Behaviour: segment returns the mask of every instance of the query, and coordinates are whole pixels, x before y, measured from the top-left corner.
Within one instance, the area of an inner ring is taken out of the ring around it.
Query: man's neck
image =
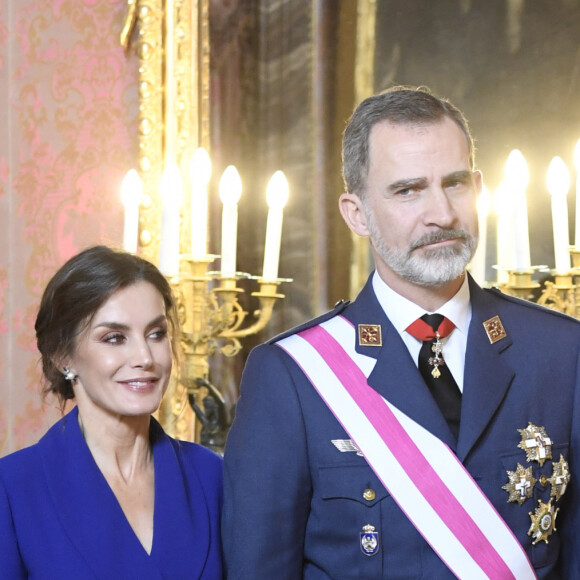
[[[461,287],[465,278],[465,272],[460,276],[441,286],[420,286],[400,277],[390,270],[385,270],[377,267],[377,271],[382,280],[393,290],[402,296],[429,312],[434,312],[453,297]]]

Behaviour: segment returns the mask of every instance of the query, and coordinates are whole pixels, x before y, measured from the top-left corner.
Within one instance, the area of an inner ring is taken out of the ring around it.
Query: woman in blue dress
[[[222,579],[219,521],[222,502],[222,459],[207,449],[192,443],[177,441],[167,435],[151,414],[157,410],[168,384],[177,349],[177,323],[175,306],[168,282],[155,266],[139,257],[102,246],[87,249],[69,260],[49,282],[42,298],[35,326],[46,384],[44,391],[56,395],[63,405],[71,398],[77,405],[54,425],[38,443],[0,459],[0,576],[7,579],[187,579]]]

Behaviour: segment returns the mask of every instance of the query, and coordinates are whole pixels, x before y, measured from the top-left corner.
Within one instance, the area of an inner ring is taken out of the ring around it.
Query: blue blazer
[[[113,493],[93,459],[80,430],[76,408],[52,427],[37,444],[0,459],[0,577],[11,580],[22,579],[124,579],[159,580],[198,579],[217,580],[222,578],[219,520],[222,501],[222,461],[216,454],[198,445],[177,441],[168,436],[153,418],[151,424],[155,477],[154,533],[151,555],[146,553],[127,521]]]
[[[290,332],[296,332],[339,313],[355,324],[381,324],[382,347],[357,345],[356,350],[377,360],[368,381],[382,396],[449,445],[521,542],[540,578],[580,579],[580,324],[576,320],[493,290],[483,290],[470,280],[472,314],[467,343],[460,431],[456,442],[400,336],[385,315],[376,298],[370,280],[355,301]],[[227,577],[233,579],[275,578],[279,580],[310,579],[455,578],[401,511],[362,456],[339,452],[330,440],[349,438],[297,365],[275,342],[280,338],[256,348],[249,357],[242,380],[241,396],[226,446],[224,469],[225,502],[222,526]],[[551,485],[542,485],[541,475],[550,477],[561,454],[569,463],[573,478],[557,506],[556,532],[534,546],[528,532],[538,501],[549,502]],[[528,427],[528,421],[545,428],[553,443],[553,461],[527,463],[518,430]],[[507,501],[508,470],[515,471],[518,463],[532,467],[537,481],[531,497],[522,504]],[[366,524],[371,524],[379,534],[379,551],[372,557],[362,553],[359,535]],[[508,335],[491,345],[482,323],[498,315]]]

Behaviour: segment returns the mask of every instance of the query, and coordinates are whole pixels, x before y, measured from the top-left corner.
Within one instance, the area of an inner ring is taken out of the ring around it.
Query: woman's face
[[[158,408],[169,381],[172,365],[172,356],[165,305],[162,294],[149,282],[139,282],[115,292],[96,312],[90,323],[78,336],[74,353],[66,365],[78,376],[73,386],[80,413],[100,410],[116,416],[138,416],[152,413]]]

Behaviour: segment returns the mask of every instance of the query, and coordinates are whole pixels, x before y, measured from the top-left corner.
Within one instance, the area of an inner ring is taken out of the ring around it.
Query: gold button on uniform
[[[365,490],[363,493],[363,498],[368,501],[371,501],[375,499],[376,495],[374,490],[370,489],[365,489]]]

